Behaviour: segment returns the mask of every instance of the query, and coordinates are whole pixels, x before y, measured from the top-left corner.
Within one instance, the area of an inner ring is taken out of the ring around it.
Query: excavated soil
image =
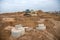
[[[13,23],[11,22],[8,23],[8,22],[4,22],[2,20],[0,20],[0,40],[60,40],[60,31],[59,30],[60,30],[60,16],[52,15],[52,14],[46,14],[46,13],[44,14],[44,13],[40,14],[38,16],[26,17],[26,16],[22,16],[21,18],[20,16],[16,17],[16,18],[19,18],[14,20],[16,20],[16,22]],[[18,38],[14,38],[11,36],[11,31],[10,30],[6,30],[4,28],[8,26],[13,26],[17,24],[22,24],[25,27],[26,26],[26,27],[30,27],[34,29],[30,31],[28,31],[22,36]],[[39,23],[41,24],[42,23],[46,25],[46,30],[44,30],[42,31],[42,30],[37,30],[37,29],[35,29],[37,25],[38,25]],[[41,19],[43,19],[41,20]],[[14,17],[15,18],[15,17]],[[43,20],[43,21],[42,21]]]

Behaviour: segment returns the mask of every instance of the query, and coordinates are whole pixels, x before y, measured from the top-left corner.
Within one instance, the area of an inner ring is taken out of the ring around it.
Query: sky
[[[60,0],[0,0],[0,12],[12,12],[23,11],[27,9],[39,10],[48,11],[60,11],[60,4],[59,6],[60,2],[59,3]]]

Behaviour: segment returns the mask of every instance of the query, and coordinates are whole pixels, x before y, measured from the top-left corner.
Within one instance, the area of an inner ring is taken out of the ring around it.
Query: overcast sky
[[[60,0],[0,0],[0,12],[9,12],[22,11],[26,9],[32,9],[37,10],[50,11],[56,11],[54,10],[59,11],[60,9],[60,4],[59,6],[60,2],[59,3]]]

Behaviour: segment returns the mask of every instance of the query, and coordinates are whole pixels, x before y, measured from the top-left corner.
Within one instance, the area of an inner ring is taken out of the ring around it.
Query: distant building
[[[29,15],[33,16],[37,16],[37,13],[34,12]]]
[[[30,13],[32,12],[28,9],[26,9],[25,12],[24,16],[31,16]]]
[[[32,12],[28,9],[26,9],[25,13],[30,13]]]
[[[37,16],[37,13],[33,10],[31,10],[31,14],[29,15],[33,16]]]

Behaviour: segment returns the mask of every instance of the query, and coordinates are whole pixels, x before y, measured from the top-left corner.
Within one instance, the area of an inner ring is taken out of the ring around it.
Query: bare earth
[[[49,14],[42,12],[38,12],[38,16],[29,16],[31,17],[22,16],[20,16],[24,14],[16,13],[12,14],[14,13],[8,14],[1,14],[0,17],[0,40],[60,40],[60,30],[59,32],[60,28],[60,16],[52,15],[54,14]],[[13,26],[17,24],[22,24],[24,26],[33,28],[33,30],[29,31],[28,31],[22,36],[18,38],[13,38],[11,35],[11,30],[6,30],[4,29],[8,26]],[[37,24],[41,23],[42,23],[46,25],[46,30],[43,31],[35,29],[37,25]],[[1,19],[6,17],[7,17],[11,18],[9,17],[15,18],[15,21],[13,22],[6,22]],[[12,17],[12,15],[13,15],[13,16]]]

